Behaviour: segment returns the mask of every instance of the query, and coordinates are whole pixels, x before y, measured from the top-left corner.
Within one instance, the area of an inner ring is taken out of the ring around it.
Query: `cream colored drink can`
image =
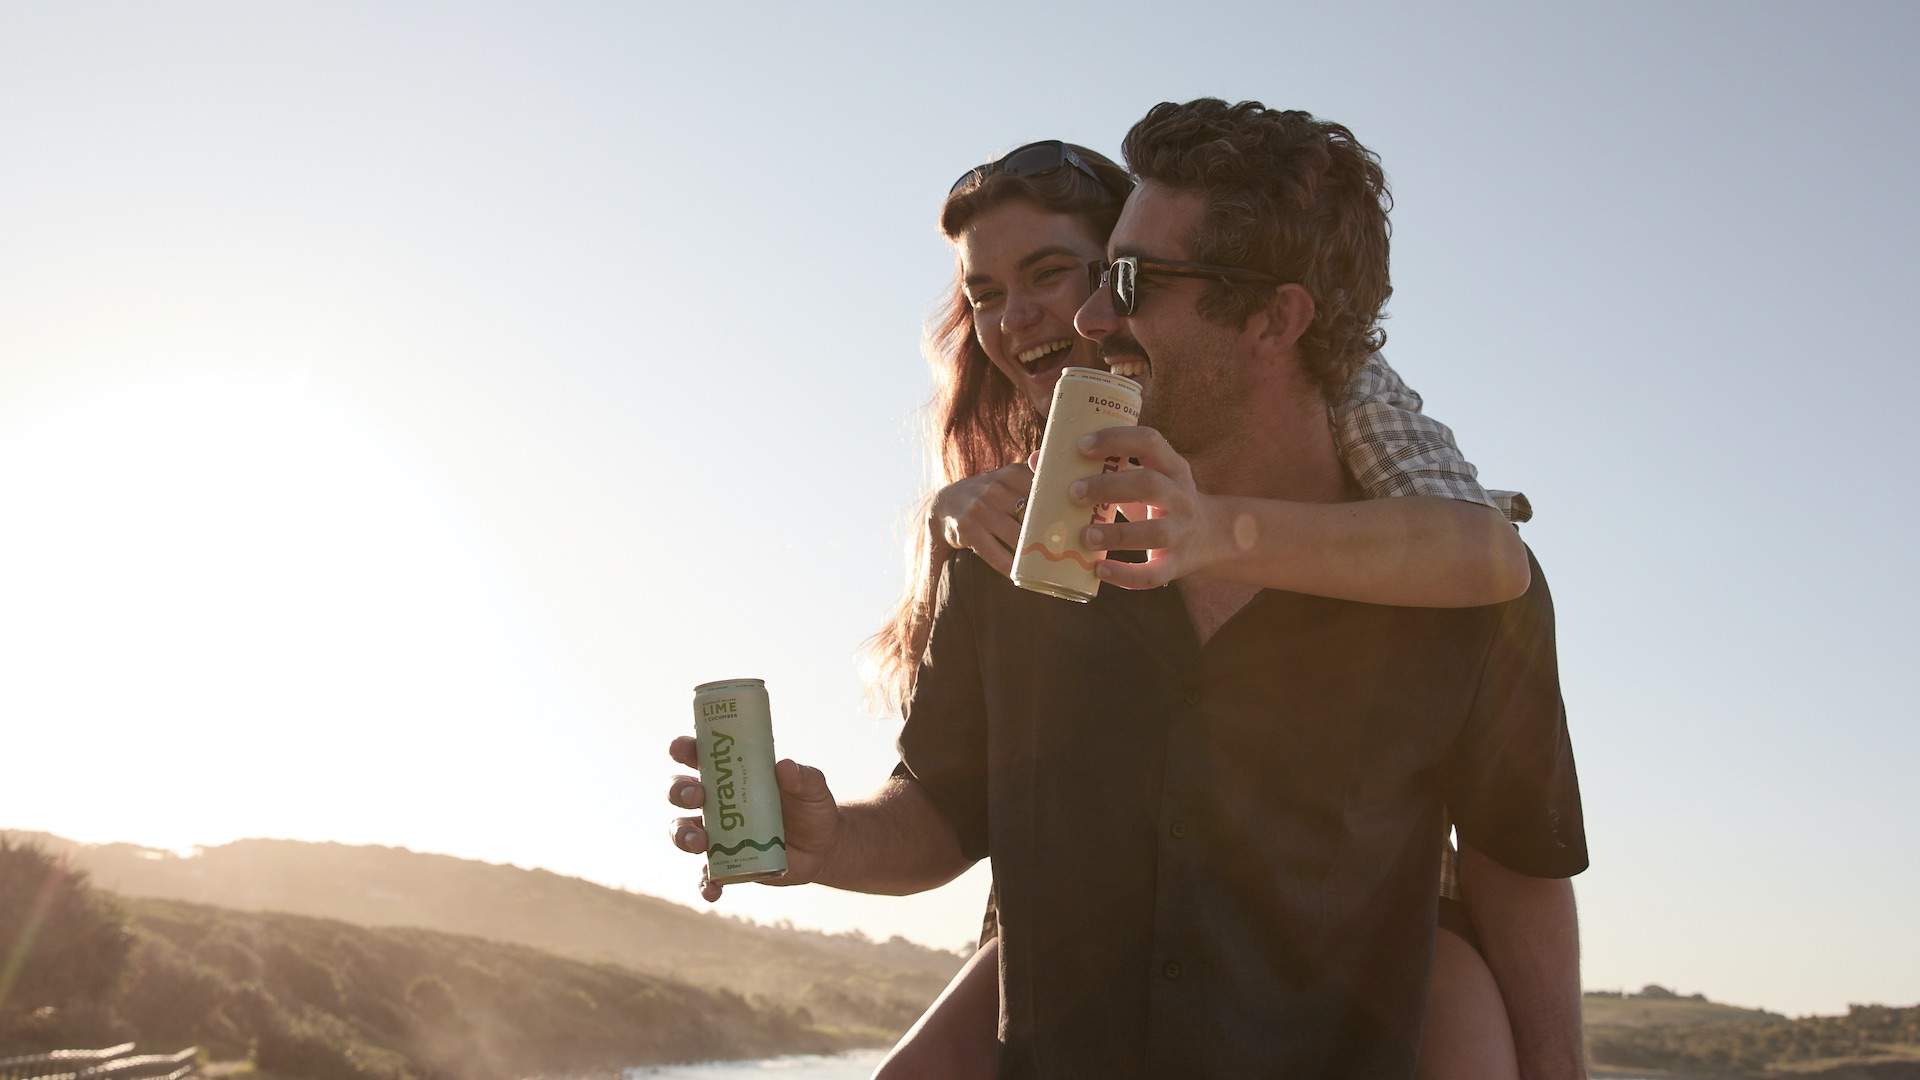
[[[788,869],[780,795],[774,771],[775,761],[769,699],[763,679],[734,679],[700,684],[694,688],[694,715],[701,779],[707,795],[702,813],[709,840],[709,881],[722,885],[775,877]]]
[[[1142,395],[1139,383],[1097,368],[1067,367],[1056,384],[1036,470],[1022,524],[1012,576],[1013,582],[1022,588],[1083,603],[1096,596],[1100,582],[1094,569],[1106,551],[1090,551],[1081,544],[1081,532],[1091,524],[1110,522],[1114,513],[1108,504],[1091,508],[1075,503],[1068,494],[1071,483],[1120,468],[1121,459],[1094,460],[1081,454],[1076,444],[1083,436],[1109,427],[1130,426],[1138,423]]]

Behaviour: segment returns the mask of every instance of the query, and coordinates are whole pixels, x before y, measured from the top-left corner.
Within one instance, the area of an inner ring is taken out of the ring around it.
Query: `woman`
[[[897,705],[909,698],[926,638],[940,566],[954,552],[968,548],[1003,574],[1010,574],[1022,507],[1033,476],[1025,461],[1036,448],[1054,384],[1065,366],[1104,366],[1072,324],[1132,182],[1120,166],[1078,145],[1034,143],[961,176],[943,205],[941,224],[959,262],[954,287],[930,328],[928,351],[939,383],[931,418],[938,492],[930,498],[914,550],[914,578],[901,604],[874,642],[880,696]],[[1271,588],[1372,603],[1443,607],[1504,602],[1528,587],[1527,554],[1506,519],[1529,516],[1523,498],[1484,493],[1443,427],[1417,414],[1420,402],[1376,354],[1356,377],[1333,419],[1341,456],[1372,500],[1335,506],[1273,502],[1264,507],[1266,526],[1251,549],[1209,535],[1206,527],[1108,579],[1124,587],[1152,587],[1201,569]],[[1511,1034],[1498,987],[1472,942],[1471,920],[1444,883],[1421,1072],[1424,1077],[1516,1077]],[[877,1072],[880,1077],[991,1077],[997,1057],[997,955],[991,907],[982,946]]]

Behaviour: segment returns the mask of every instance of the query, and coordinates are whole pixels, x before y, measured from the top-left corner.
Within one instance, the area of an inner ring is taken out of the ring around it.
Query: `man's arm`
[[[915,780],[891,776],[872,797],[843,805],[836,801],[821,770],[786,759],[776,763],[775,776],[779,788],[789,870],[784,875],[763,883],[780,886],[819,883],[852,891],[901,895],[932,889],[958,876],[975,861],[963,853],[956,831]],[[705,853],[710,842],[700,817],[690,815],[673,821],[673,843],[685,852]],[[669,788],[669,802],[682,809],[699,810],[705,802],[704,789],[698,775],[675,776]],[[669,755],[682,765],[698,769],[697,743],[683,735],[671,741]],[[702,895],[710,902],[717,900],[723,888],[702,880]]]
[[[920,892],[948,883],[974,864],[963,852],[955,830],[933,803],[919,783],[904,777],[891,777],[870,798],[840,806],[839,837],[815,881],[831,887],[865,893],[903,895]]]
[[[1461,889],[1483,951],[1504,1000],[1512,1029],[1520,1074],[1526,1080],[1568,1080],[1587,1077],[1582,1032],[1577,919],[1572,884],[1569,879],[1529,877],[1507,869],[1491,858],[1463,844],[1461,851]]]

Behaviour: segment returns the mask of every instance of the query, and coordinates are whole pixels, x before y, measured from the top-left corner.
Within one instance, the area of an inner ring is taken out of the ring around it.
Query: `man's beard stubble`
[[[1238,438],[1243,429],[1244,411],[1251,405],[1246,373],[1225,356],[1207,356],[1198,352],[1182,357],[1150,358],[1134,337],[1116,331],[1101,342],[1098,356],[1110,366],[1115,358],[1137,359],[1149,363],[1140,424],[1158,431],[1179,454],[1186,456],[1215,449]]]

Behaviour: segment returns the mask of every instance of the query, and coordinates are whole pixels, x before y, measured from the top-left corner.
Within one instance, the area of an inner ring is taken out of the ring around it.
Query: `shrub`
[[[93,1017],[96,1025],[124,973],[132,941],[123,911],[111,898],[92,889],[85,874],[36,845],[18,845],[0,837],[0,1039],[36,1029],[51,1037],[64,1037],[72,1028],[67,1021]]]

